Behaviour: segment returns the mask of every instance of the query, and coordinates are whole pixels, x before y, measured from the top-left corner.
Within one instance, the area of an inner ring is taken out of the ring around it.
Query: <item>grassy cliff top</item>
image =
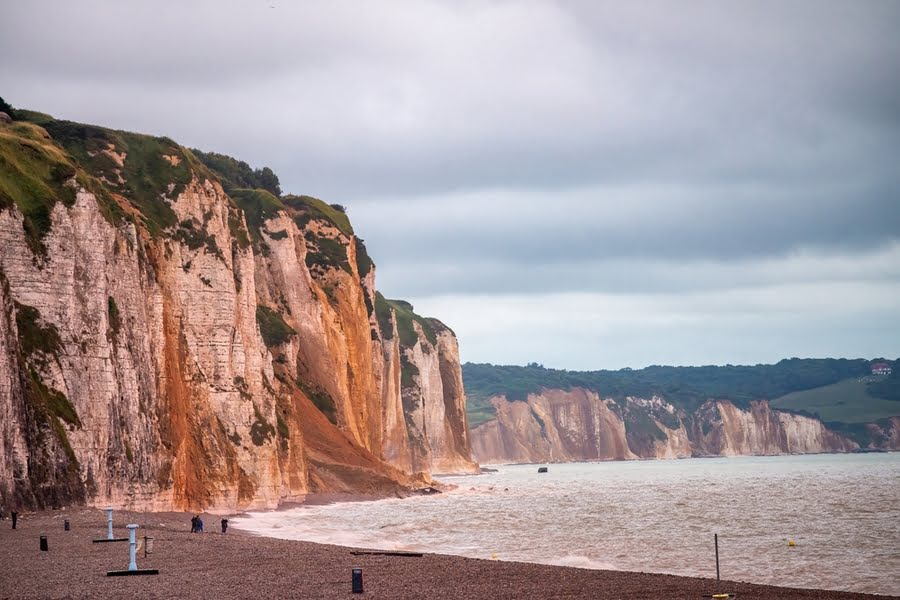
[[[28,243],[35,254],[45,254],[44,238],[51,228],[51,211],[58,202],[70,207],[75,202],[77,184],[96,193],[103,214],[113,222],[121,217],[122,211],[96,178],[81,169],[77,160],[54,140],[45,128],[37,124],[24,121],[17,121],[9,124],[0,124],[0,210],[16,206],[24,218],[23,225]]]
[[[122,196],[140,211],[144,224],[153,235],[160,235],[164,230],[177,224],[177,219],[166,198],[175,198],[194,177],[205,179],[213,178],[212,173],[187,150],[168,138],[135,133],[57,119],[45,114],[26,110],[16,110],[17,119],[39,125],[78,166],[102,184],[103,190]]]
[[[236,205],[244,211],[246,222],[254,241],[259,242],[261,238],[261,230],[267,220],[277,216],[278,212],[288,210],[281,200],[265,189],[234,189],[229,193]]]
[[[298,213],[298,226],[303,227],[309,220],[322,220],[328,222],[348,237],[354,236],[354,231],[347,215],[343,208],[338,205],[330,205],[320,199],[304,195],[286,195],[282,199],[286,205]]]
[[[387,300],[379,291],[376,295],[375,309],[382,335],[385,339],[391,339],[393,335],[390,319],[390,314],[393,310],[397,323],[397,328],[401,346],[406,347],[413,347],[418,341],[418,336],[413,325],[414,322],[419,324],[427,340],[434,346],[437,342],[437,334],[440,330],[434,326],[434,320],[423,317],[415,313],[412,304],[402,300]]]

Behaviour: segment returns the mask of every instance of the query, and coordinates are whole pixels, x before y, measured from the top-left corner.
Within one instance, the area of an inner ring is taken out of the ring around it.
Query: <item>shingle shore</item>
[[[465,599],[472,600],[521,599],[699,599],[717,592],[715,580],[629,572],[593,570],[427,554],[422,557],[354,556],[344,547],[253,536],[230,528],[226,536],[220,533],[217,516],[204,515],[206,533],[190,534],[190,513],[114,513],[115,536],[127,537],[126,523],[140,523],[139,534],[155,537],[153,553],[148,558],[138,553],[137,567],[160,569],[158,576],[106,577],[106,571],[128,568],[128,543],[92,544],[91,539],[106,537],[106,514],[96,509],[73,509],[21,515],[17,530],[13,531],[9,520],[0,521],[0,598],[304,598]],[[739,599],[884,599],[890,597],[815,590],[801,590],[723,581],[719,590],[736,593]],[[351,594],[351,568],[363,568],[365,592],[362,596]],[[49,552],[39,551],[39,535],[48,536]],[[64,519],[70,520],[71,531],[64,531]]]

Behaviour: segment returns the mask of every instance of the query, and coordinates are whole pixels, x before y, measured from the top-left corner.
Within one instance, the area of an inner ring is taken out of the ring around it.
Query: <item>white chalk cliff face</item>
[[[278,198],[258,189],[226,194],[214,175],[185,150],[170,140],[47,120],[43,128],[29,123],[0,124],[0,149],[13,159],[0,164],[0,501],[5,505],[50,506],[72,502],[152,509],[233,509],[267,507],[316,491],[401,492],[429,481],[432,472],[472,471],[456,339],[443,325],[436,347],[424,339],[405,346],[397,335],[385,337],[375,312],[374,268],[341,211],[306,196]],[[407,412],[401,377],[401,356],[420,373],[413,382],[422,406]]]
[[[473,429],[471,435],[472,454],[481,464],[552,462],[649,458],[681,458],[695,456],[769,455],[854,451],[858,446],[854,441],[828,429],[819,419],[773,410],[765,401],[753,402],[744,410],[727,401],[708,401],[689,414],[657,396],[648,399],[632,397],[619,401],[604,399],[593,392],[574,387],[571,391],[545,390],[528,396],[527,401],[509,401],[501,396],[491,399],[496,411],[496,418]],[[886,423],[884,437],[889,439],[895,430]]]

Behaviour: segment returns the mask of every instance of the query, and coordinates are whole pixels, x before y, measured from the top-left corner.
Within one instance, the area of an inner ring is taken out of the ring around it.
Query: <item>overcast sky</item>
[[[283,0],[176,2],[27,1],[6,4],[0,23],[0,93],[9,103],[66,118],[173,137],[184,145],[226,153],[278,172],[284,190],[344,204],[378,266],[378,286],[386,296],[411,300],[419,313],[439,317],[458,333],[463,360],[587,369],[631,366],[773,362],[785,357],[898,357],[900,344],[900,2],[854,0],[543,2],[287,2]]]

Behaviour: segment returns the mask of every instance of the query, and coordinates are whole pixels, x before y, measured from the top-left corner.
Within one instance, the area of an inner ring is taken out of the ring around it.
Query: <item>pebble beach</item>
[[[98,509],[72,509],[20,514],[17,530],[12,530],[10,519],[0,521],[0,598],[349,598],[358,597],[396,599],[448,598],[455,599],[629,599],[642,598],[689,599],[708,598],[717,593],[731,593],[737,598],[770,599],[885,599],[889,596],[788,588],[647,573],[596,570],[426,554],[422,556],[353,555],[347,547],[259,537],[232,528],[224,535],[220,532],[219,516],[204,515],[205,533],[191,534],[189,513],[114,513],[115,537],[127,537],[126,523],[138,523],[138,538],[153,537],[152,553],[145,557],[143,547],[138,553],[138,569],[159,569],[159,575],[107,577],[107,571],[128,569],[128,543],[91,543],[106,536],[106,514]],[[363,569],[364,594],[351,594],[351,571],[354,567]],[[48,552],[40,551],[40,535],[48,536]],[[70,521],[70,531],[64,531],[64,520]]]

